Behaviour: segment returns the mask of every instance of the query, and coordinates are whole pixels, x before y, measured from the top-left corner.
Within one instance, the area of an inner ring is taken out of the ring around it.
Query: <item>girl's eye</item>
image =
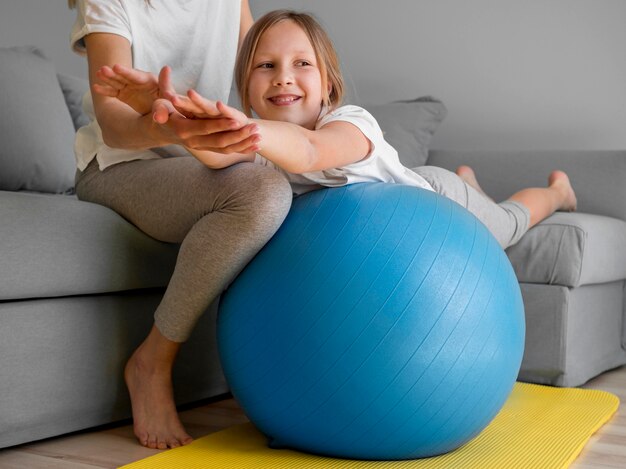
[[[257,66],[257,68],[266,69],[273,68],[273,64],[269,63],[262,63]]]
[[[298,65],[302,66],[306,66],[311,65],[311,63],[305,60],[302,60],[298,62]]]

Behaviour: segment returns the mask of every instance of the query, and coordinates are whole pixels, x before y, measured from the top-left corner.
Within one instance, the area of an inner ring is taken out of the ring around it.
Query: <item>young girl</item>
[[[255,124],[254,153],[219,154],[208,151],[192,151],[197,158],[210,168],[220,168],[244,161],[250,161],[276,169],[287,177],[296,195],[325,186],[333,187],[360,182],[382,182],[407,184],[435,191],[456,201],[475,215],[489,228],[504,249],[516,243],[528,229],[558,210],[576,210],[576,197],[565,172],[555,171],[550,174],[547,188],[528,188],[513,194],[507,201],[497,204],[483,193],[471,168],[463,166],[454,173],[441,168],[425,166],[411,170],[401,165],[396,151],[385,141],[381,129],[371,114],[357,106],[340,106],[344,88],[336,54],[329,38],[319,24],[310,15],[284,10],[269,12],[254,24],[245,39],[238,57],[235,73],[244,114],[219,102],[208,101],[191,89],[186,96],[168,95],[175,109],[190,117],[203,118],[228,117],[242,125]],[[252,118],[252,110],[260,118]]]

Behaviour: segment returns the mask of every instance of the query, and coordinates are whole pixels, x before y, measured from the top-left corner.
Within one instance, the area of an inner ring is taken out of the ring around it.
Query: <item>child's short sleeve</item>
[[[366,110],[357,106],[346,105],[336,109],[322,116],[314,127],[318,130],[332,122],[341,121],[350,123],[357,127],[371,143],[370,153],[359,161],[344,166],[299,174],[288,173],[260,155],[256,156],[255,163],[271,167],[283,173],[290,182],[294,194],[298,195],[322,187],[338,187],[349,184],[368,182],[381,182],[406,184],[432,190],[429,184],[420,176],[403,166],[400,162],[396,150],[384,140],[383,133],[374,117]]]
[[[375,150],[381,146],[383,142],[386,143],[381,129],[375,118],[366,109],[353,105],[345,105],[324,115],[316,124],[316,130],[319,129],[332,122],[339,121],[349,122],[357,127],[371,143],[372,147],[369,155],[376,154]]]

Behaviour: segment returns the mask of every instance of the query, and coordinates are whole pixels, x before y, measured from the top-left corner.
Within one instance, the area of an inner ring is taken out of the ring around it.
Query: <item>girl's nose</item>
[[[294,83],[294,79],[293,74],[286,70],[277,70],[275,75],[273,81],[274,86],[285,86],[290,85]]]

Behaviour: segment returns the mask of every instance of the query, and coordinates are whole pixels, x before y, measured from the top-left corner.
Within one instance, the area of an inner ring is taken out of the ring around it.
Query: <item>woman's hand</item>
[[[161,96],[158,79],[154,74],[116,64],[112,67],[104,66],[97,70],[96,76],[103,84],[95,83],[93,86],[94,91],[104,96],[113,97],[125,103],[137,112],[142,115],[148,114],[152,109],[154,101]]]
[[[93,85],[94,91],[100,95],[113,98],[126,104],[139,114],[145,116],[151,115],[152,125],[151,134],[155,145],[179,144],[194,150],[210,150],[224,154],[253,152],[256,139],[254,135],[255,126],[246,126],[240,116],[248,117],[229,107],[225,114],[218,110],[215,104],[195,93],[195,103],[189,98],[176,94],[171,79],[171,68],[166,66],[162,68],[157,79],[154,74],[116,64],[111,67],[103,66],[96,71],[96,75],[100,82]],[[181,107],[177,108],[173,105],[174,100]],[[231,116],[238,116],[234,120]]]

